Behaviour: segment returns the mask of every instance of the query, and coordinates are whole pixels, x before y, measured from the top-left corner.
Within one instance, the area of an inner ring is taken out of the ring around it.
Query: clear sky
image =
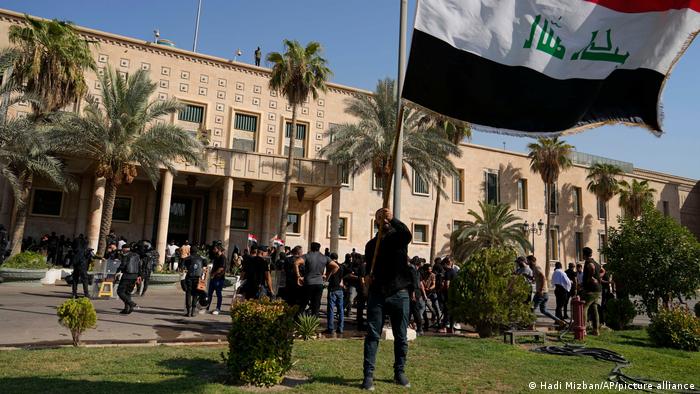
[[[243,51],[242,61],[252,62],[254,48],[259,45],[263,51],[280,51],[283,38],[296,39],[303,43],[313,39],[322,43],[334,74],[332,81],[372,91],[378,79],[397,76],[399,0],[245,0],[203,0],[198,51],[204,53],[232,59],[237,48]],[[631,162],[637,167],[700,179],[700,142],[697,118],[700,114],[700,101],[697,96],[700,89],[700,43],[696,40],[675,68],[662,96],[665,114],[664,127],[666,134],[659,139],[641,128],[607,126],[565,138],[576,150]],[[152,29],[160,29],[161,37],[173,40],[179,48],[192,49],[197,0],[112,0],[108,1],[82,0],[0,0],[0,7],[49,18],[65,19],[87,27],[146,40],[152,39]],[[472,142],[502,148],[505,141],[506,149],[524,152],[531,139],[476,133]],[[409,0],[409,19],[413,18],[416,0]],[[413,24],[409,21],[409,35]]]

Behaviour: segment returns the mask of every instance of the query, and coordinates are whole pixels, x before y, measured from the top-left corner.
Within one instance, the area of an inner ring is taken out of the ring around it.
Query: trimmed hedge
[[[57,310],[57,315],[59,319],[59,323],[70,330],[72,337],[74,346],[79,346],[82,333],[89,328],[94,328],[96,324],[96,312],[90,300],[84,297],[74,299],[69,299],[59,306]]]
[[[8,259],[2,264],[2,268],[25,269],[49,269],[44,256],[38,253],[29,251],[24,252],[20,253],[13,256]]]
[[[700,351],[700,319],[692,314],[687,308],[679,306],[674,306],[668,309],[662,308],[657,314],[652,317],[651,322],[647,329],[650,338],[657,346],[675,348],[685,350],[696,351]]]
[[[234,304],[231,309],[232,325],[228,336],[229,348],[229,353],[226,361],[229,372],[234,383],[268,387],[280,383],[285,375],[292,367],[292,352],[295,328],[294,316],[296,312],[296,307],[290,307],[282,301],[273,301],[265,298],[261,300],[250,300]]]
[[[630,325],[637,314],[637,311],[633,302],[628,299],[624,298],[622,299],[612,299],[608,300],[605,306],[605,317],[607,326],[615,330],[621,330]]]

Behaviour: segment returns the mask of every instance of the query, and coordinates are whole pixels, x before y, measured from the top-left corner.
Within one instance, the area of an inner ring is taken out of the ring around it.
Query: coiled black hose
[[[558,339],[565,344],[562,346],[544,346],[533,349],[534,352],[565,356],[590,356],[597,360],[611,362],[616,364],[608,376],[608,381],[619,384],[631,386],[644,387],[638,389],[642,391],[655,393],[658,392],[672,392],[682,394],[693,394],[700,393],[700,389],[676,390],[667,388],[657,389],[658,385],[667,385],[663,387],[687,387],[691,385],[676,382],[655,380],[628,376],[622,370],[631,365],[631,362],[624,358],[621,354],[607,349],[599,348],[588,348],[582,345],[572,344],[567,342],[563,339],[564,335],[570,331],[573,325],[573,320],[568,326],[559,333]]]

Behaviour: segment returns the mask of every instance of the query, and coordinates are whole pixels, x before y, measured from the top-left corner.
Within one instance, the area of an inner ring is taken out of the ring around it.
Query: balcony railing
[[[570,155],[571,160],[575,163],[589,167],[597,163],[611,164],[620,167],[624,172],[628,173],[632,173],[634,170],[634,165],[631,163],[617,160],[594,155],[575,151],[572,151]]]

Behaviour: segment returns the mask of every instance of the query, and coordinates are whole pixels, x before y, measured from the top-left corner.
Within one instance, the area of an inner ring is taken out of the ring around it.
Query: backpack
[[[195,277],[199,277],[202,275],[203,269],[203,260],[198,256],[192,256],[194,257],[190,257],[190,263],[188,267],[188,269],[187,276],[191,278]]]
[[[127,274],[138,274],[140,271],[141,258],[135,253],[129,253],[128,258],[129,259],[125,270]]]

